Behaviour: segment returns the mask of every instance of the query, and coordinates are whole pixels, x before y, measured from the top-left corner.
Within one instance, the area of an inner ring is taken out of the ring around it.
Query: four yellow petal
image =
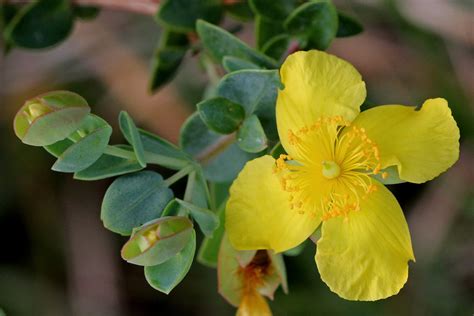
[[[316,218],[308,212],[301,214],[289,208],[289,193],[282,190],[278,175],[274,171],[275,160],[270,156],[264,156],[248,162],[232,185],[230,191],[230,196],[226,208],[226,228],[230,240],[233,247],[239,250],[272,249],[278,252],[285,251],[298,245],[310,236],[320,224],[320,218]]]
[[[343,298],[353,300],[371,301],[385,298],[398,293],[408,279],[408,261],[414,259],[408,227],[402,211],[397,201],[390,191],[381,184],[374,180],[377,190],[361,201],[361,210],[350,213],[347,219],[339,217],[325,221],[322,225],[322,236],[317,245],[316,262],[322,279],[330,288],[334,292]]]
[[[284,89],[279,91],[276,108],[277,126],[281,142],[286,151],[293,157],[299,157],[296,151],[291,145],[288,138],[288,130],[294,131],[315,123],[320,116],[342,116],[347,120],[352,121],[360,111],[360,107],[366,96],[365,84],[359,72],[349,63],[335,56],[316,50],[305,52],[298,52],[289,56],[281,67],[280,74]]]
[[[445,171],[455,163],[459,156],[459,130],[449,108],[446,100],[441,98],[427,100],[418,112],[412,107],[397,105],[378,106],[363,112],[353,121],[355,125],[365,128],[369,138],[377,143],[380,151],[382,168],[394,165],[398,167],[400,178],[413,183],[421,183],[432,179]]]

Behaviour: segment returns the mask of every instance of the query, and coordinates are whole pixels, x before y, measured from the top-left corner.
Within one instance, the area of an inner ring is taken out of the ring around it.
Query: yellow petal
[[[236,316],[273,316],[267,302],[256,290],[251,291],[251,292],[244,295],[237,311]]]
[[[317,245],[316,261],[322,280],[336,293],[341,297],[350,300],[372,301],[388,297],[398,293],[408,279],[408,261],[414,259],[410,236],[406,221],[399,205],[395,198],[388,189],[374,180],[377,190],[368,195],[366,199],[361,201],[361,210],[351,212],[347,218],[337,216],[322,223],[322,236]]]
[[[401,179],[415,183],[421,183],[432,179],[445,171],[455,163],[459,156],[459,130],[449,108],[446,100],[441,98],[426,100],[420,111],[415,111],[413,107],[395,105],[379,106],[363,112],[354,120],[354,124],[365,128],[369,138],[377,143],[380,151],[382,168],[396,165]]]
[[[272,249],[278,252],[290,249],[298,245],[310,236],[320,223],[320,218],[317,218],[309,212],[302,214],[295,210],[290,210],[289,203],[290,194],[282,189],[278,175],[274,173],[275,160],[270,156],[264,156],[248,162],[230,188],[230,196],[226,208],[226,219],[225,223],[229,238],[233,247],[239,250],[266,249]]]
[[[297,157],[297,151],[292,148],[288,138],[289,130],[296,131],[306,126],[312,125],[320,116],[341,116],[351,122],[360,111],[360,107],[366,96],[365,84],[357,70],[349,63],[335,56],[316,50],[305,52],[297,52],[289,56],[283,64],[280,73],[284,89],[279,91],[277,100],[276,111],[278,131],[283,146],[290,155]]]

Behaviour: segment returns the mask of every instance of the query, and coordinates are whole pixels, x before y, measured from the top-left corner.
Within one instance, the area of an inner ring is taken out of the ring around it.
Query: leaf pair
[[[27,101],[15,116],[14,123],[14,129],[16,134],[24,143],[35,146],[42,146],[53,155],[58,158],[51,169],[61,172],[76,172],[85,169],[97,161],[106,149],[112,132],[110,125],[101,118],[90,113],[90,108],[85,100],[80,96],[74,93],[66,91],[54,91],[34,98]]]
[[[276,139],[276,128],[274,124],[274,107],[278,86],[280,85],[277,72],[269,70],[242,70],[225,75],[217,87],[217,93],[218,97],[203,101],[198,104],[198,111],[203,121],[212,130],[224,134],[228,134],[237,130],[237,143],[241,149],[247,152],[254,153],[260,152],[268,146],[266,132],[270,135],[271,139]]]
[[[179,199],[173,199],[173,193],[160,175],[152,171],[143,171],[117,178],[108,189],[104,197],[101,214],[101,218],[106,228],[122,235],[132,235],[130,239],[124,246],[122,250],[122,257],[127,261],[134,264],[145,266],[145,275],[149,283],[155,288],[165,293],[169,293],[184,277],[190,268],[194,256],[196,245],[195,233],[192,223],[187,216],[190,215],[198,224],[206,236],[212,234],[219,224],[219,218],[209,210]]]
[[[298,6],[298,1],[282,1],[250,0],[251,7],[255,14],[255,31],[257,47],[260,51],[278,60],[287,49],[292,38],[296,37],[300,42],[301,49],[318,49],[323,50],[327,49],[334,38],[339,37],[356,35],[362,31],[362,27],[356,20],[342,13],[338,13],[335,7],[330,0],[315,0],[309,1]]]
[[[152,287],[166,294],[181,282],[188,272],[192,264],[196,247],[196,236],[191,222],[185,217],[179,217],[164,217],[147,224],[134,234],[128,242],[122,247],[122,258],[131,263],[144,266],[145,278]]]

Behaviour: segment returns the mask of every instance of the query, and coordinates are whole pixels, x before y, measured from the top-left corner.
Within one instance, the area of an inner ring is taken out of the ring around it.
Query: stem
[[[113,156],[131,160],[135,160],[136,158],[135,153],[131,151],[117,147],[108,145],[104,151],[105,154]]]
[[[189,162],[185,160],[170,157],[158,154],[145,151],[145,159],[147,163],[162,165],[171,169],[180,169],[186,166]]]
[[[146,151],[144,153],[146,162],[152,164],[162,165],[166,167],[170,167],[172,169],[180,169],[187,166],[189,162],[184,160],[170,157],[150,152]],[[136,156],[134,152],[114,146],[108,145],[105,150],[104,153],[109,155],[131,160],[136,160]]]
[[[194,166],[191,164],[188,165],[170,177],[165,180],[166,185],[169,186],[170,186],[179,180],[187,175],[194,170]]]
[[[220,77],[214,64],[210,58],[206,54],[202,54],[202,61],[207,74],[212,85],[217,85],[220,80]]]
[[[94,6],[106,8],[114,10],[128,11],[146,15],[154,15],[158,10],[159,4],[159,0],[71,0],[72,3],[77,5]],[[18,4],[25,4],[34,2],[34,0],[6,0],[7,3]]]
[[[234,142],[236,133],[233,133],[228,135],[223,136],[216,142],[210,146],[204,149],[201,153],[196,156],[196,160],[202,164],[204,165],[210,160],[225,150],[229,146]]]
[[[193,193],[196,182],[196,172],[194,171],[190,173],[188,177],[188,181],[186,187],[184,195],[183,200],[187,202],[191,202],[192,198],[192,193]]]

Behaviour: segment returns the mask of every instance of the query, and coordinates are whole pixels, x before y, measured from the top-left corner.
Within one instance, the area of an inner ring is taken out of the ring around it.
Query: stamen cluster
[[[376,186],[372,182],[370,176],[379,174],[381,169],[379,148],[367,135],[365,129],[356,126],[345,120],[340,116],[333,117],[321,117],[312,125],[303,127],[296,131],[288,130],[288,140],[294,154],[298,156],[281,155],[276,161],[274,172],[278,174],[283,190],[291,193],[289,197],[289,207],[296,210],[300,215],[309,212],[313,216],[320,216],[323,221],[338,216],[346,217],[351,211],[360,211],[360,201],[376,190]],[[334,172],[328,172],[327,167],[334,168]],[[388,173],[384,172],[380,175],[385,179]]]

